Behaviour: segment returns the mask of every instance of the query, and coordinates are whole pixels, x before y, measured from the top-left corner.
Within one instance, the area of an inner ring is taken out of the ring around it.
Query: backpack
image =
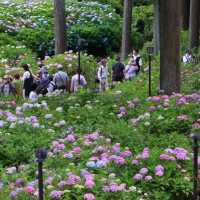
[[[41,82],[36,89],[36,93],[39,94],[43,94],[43,95],[47,93],[47,89],[49,82],[49,80],[44,80],[46,81]]]
[[[137,74],[139,73],[141,68],[140,63],[140,61],[141,57],[139,57],[141,56],[137,57],[135,61],[138,68],[136,71],[136,75]]]

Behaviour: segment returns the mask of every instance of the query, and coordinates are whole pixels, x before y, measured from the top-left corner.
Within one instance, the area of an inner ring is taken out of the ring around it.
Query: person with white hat
[[[100,91],[102,92],[106,90],[107,88],[108,90],[108,72],[107,61],[106,59],[102,59],[99,64],[98,73],[97,71],[97,76],[99,81]]]
[[[63,68],[64,67],[60,64],[58,65],[57,66],[57,73],[55,73],[54,78],[53,80],[56,85],[56,88],[59,90],[66,90],[67,86],[68,77],[67,73],[62,70]]]

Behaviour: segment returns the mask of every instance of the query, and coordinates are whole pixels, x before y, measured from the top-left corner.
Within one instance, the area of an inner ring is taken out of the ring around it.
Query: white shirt
[[[29,95],[29,100],[30,98],[31,102],[36,102],[38,99],[38,95],[35,93],[37,92],[31,91]]]
[[[186,53],[183,57],[183,61],[185,64],[190,62],[192,58],[192,56],[190,54]]]
[[[22,80],[25,81],[25,80],[30,78],[31,75],[29,71],[25,71],[23,75]]]
[[[72,76],[71,83],[71,91],[74,92],[78,91],[79,88],[81,87],[81,88],[86,85],[87,85],[87,83],[84,76],[82,75],[80,75],[80,86],[79,83],[79,75],[78,74],[74,74],[76,75]]]
[[[137,58],[140,57],[139,62],[139,66],[142,66],[142,59],[140,55],[139,54],[137,55],[133,55],[133,59],[135,62]]]
[[[48,86],[47,89],[48,93],[52,93],[53,92],[55,87],[54,88],[55,84],[53,81],[51,81]]]
[[[97,72],[98,79],[101,81],[99,82],[103,81],[107,81],[108,77],[108,68],[101,65],[98,69],[98,74]]]
[[[129,79],[133,78],[136,74],[137,66],[133,65],[126,65],[125,70],[125,79],[129,80]]]

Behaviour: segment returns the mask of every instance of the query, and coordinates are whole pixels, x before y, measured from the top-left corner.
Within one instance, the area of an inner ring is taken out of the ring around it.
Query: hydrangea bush
[[[68,34],[68,48],[71,49],[76,50],[78,36],[79,36],[87,40],[87,46],[85,47],[89,52],[100,56],[103,51],[105,55],[109,51],[118,50],[120,42],[120,27],[121,19],[119,15],[115,13],[112,7],[108,5],[95,2],[91,2],[81,1],[83,2],[67,0],[66,3],[66,27]],[[22,4],[14,3],[2,3],[0,10],[0,31],[16,37],[16,40],[21,42],[29,48],[41,55],[46,51],[53,54],[53,48],[54,44],[53,37],[54,39],[53,26],[54,21],[53,18],[53,3],[49,1],[42,2],[33,2],[29,5],[21,3]],[[107,46],[107,50],[105,49],[105,45]],[[98,52],[95,50],[98,49]]]
[[[75,95],[58,96],[42,99],[37,103],[18,102],[14,104],[7,100],[2,106],[0,127],[1,135],[0,151],[2,169],[1,176],[1,188],[0,197],[4,199],[34,199],[38,195],[36,162],[34,164],[34,150],[39,147],[48,147],[48,157],[44,164],[45,188],[46,199],[70,199],[74,198],[81,199],[136,199],[190,199],[192,194],[192,152],[189,132],[200,129],[199,116],[200,95],[195,93],[190,95],[176,94],[169,96],[164,95],[147,98],[145,88],[141,89],[146,80],[144,74],[139,76],[132,82],[120,84],[116,88],[101,95],[93,94],[81,91]],[[136,93],[139,98],[135,98]],[[153,85],[156,83],[154,78]]]

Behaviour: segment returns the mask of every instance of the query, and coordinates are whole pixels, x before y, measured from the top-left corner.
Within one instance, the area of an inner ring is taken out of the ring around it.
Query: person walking
[[[87,85],[87,83],[85,77],[81,74],[81,70],[77,70],[77,73],[76,74],[72,76],[71,82],[71,86],[70,91],[72,92],[76,92],[81,88],[82,88]],[[79,81],[79,76],[80,78],[80,84]]]
[[[100,88],[100,92],[105,91],[107,88],[108,90],[108,74],[107,61],[106,59],[102,59],[99,64],[99,66],[98,70],[97,75],[99,82]]]
[[[131,80],[135,77],[138,70],[138,68],[134,60],[132,59],[131,59],[128,64],[127,66],[126,64],[125,71],[125,79],[127,80]]]
[[[24,70],[23,78],[22,76],[23,84],[23,97],[25,98],[29,98],[29,94],[30,94],[34,79],[34,78],[30,70],[29,71],[29,67],[28,64],[25,64],[22,66]]]
[[[58,70],[56,74],[55,72],[54,78],[53,80],[56,85],[56,87],[58,90],[62,90],[66,91],[67,87],[68,76],[66,72],[63,71],[63,67],[62,65],[58,65],[57,70]]]
[[[122,64],[120,60],[121,60],[119,56],[116,58],[116,62],[112,67],[112,81],[115,82],[122,82],[124,78],[124,73],[125,67],[123,63]]]
[[[45,65],[44,64],[40,64],[39,67],[39,77],[40,81],[47,80],[49,76],[48,70],[47,69]]]
[[[132,58],[135,63],[136,63],[138,70],[137,68],[136,74],[137,74],[141,71],[142,65],[142,59],[140,55],[138,50],[136,48],[135,50],[134,48]]]

